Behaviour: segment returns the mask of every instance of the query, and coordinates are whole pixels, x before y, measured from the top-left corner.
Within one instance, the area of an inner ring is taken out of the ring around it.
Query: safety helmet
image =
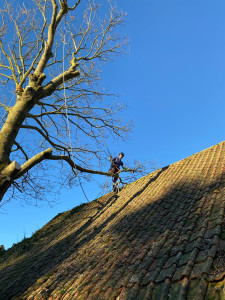
[[[122,155],[124,158],[124,153],[122,152],[120,152],[119,155]]]

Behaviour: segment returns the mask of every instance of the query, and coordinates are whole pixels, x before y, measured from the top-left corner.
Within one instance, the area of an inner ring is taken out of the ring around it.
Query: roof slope
[[[60,214],[31,237],[16,245],[7,251],[0,258],[0,299],[131,299],[192,299],[225,299],[225,221],[224,217],[225,199],[225,141],[212,147],[150,174],[136,181],[122,189],[116,197],[111,193],[104,196],[98,200],[78,207],[70,211]],[[98,201],[103,205],[99,208]]]

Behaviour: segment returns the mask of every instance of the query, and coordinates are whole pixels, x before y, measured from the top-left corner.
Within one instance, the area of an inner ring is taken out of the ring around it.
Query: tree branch
[[[72,65],[68,70],[63,73],[62,73],[50,81],[43,89],[43,95],[40,96],[40,99],[44,97],[50,96],[57,88],[59,86],[65,82],[74,78],[80,75],[80,71],[75,69],[79,66],[78,65],[75,61]]]
[[[112,174],[105,172],[95,170],[87,169],[77,165],[73,161],[69,156],[63,155],[52,155],[52,150],[53,149],[49,148],[39,153],[30,159],[21,166],[21,170],[17,173],[15,178],[13,179],[18,179],[36,165],[46,159],[51,160],[63,160],[67,162],[71,167],[71,168],[79,171],[83,173],[95,174],[99,175],[103,175],[112,177]],[[131,169],[128,169],[124,170],[120,170],[117,174],[117,175],[122,172],[133,172],[133,170]]]
[[[14,141],[14,143],[17,147],[16,151],[17,150],[20,150],[24,155],[27,161],[29,159],[28,156],[24,150],[18,142]]]
[[[52,56],[52,50],[55,34],[57,25],[56,22],[58,7],[58,6],[55,0],[51,0],[53,9],[51,22],[48,29],[48,36],[47,40],[45,44],[45,49],[43,54],[35,70],[34,74],[38,76],[43,73],[44,70],[48,61]]]
[[[78,0],[74,6],[72,7],[68,7],[68,10],[75,10],[76,8],[79,4],[81,0]]]
[[[10,69],[12,72],[13,79],[18,86],[18,81],[15,70],[12,60],[12,58],[7,54],[6,53],[3,46],[2,40],[0,38],[0,47],[2,51],[2,52],[8,60],[10,65]],[[12,79],[11,77],[10,79]]]
[[[49,135],[50,134],[45,134],[41,129],[35,126],[29,125],[21,125],[20,129],[21,128],[28,129],[37,131],[38,133],[44,137],[45,141],[46,141],[53,147],[58,150],[62,150],[67,151],[69,150],[65,147],[61,145],[54,143],[51,139]],[[45,131],[46,133],[46,130]]]
[[[71,167],[71,168],[79,171],[83,173],[95,174],[99,175],[103,175],[112,177],[113,175],[107,172],[103,172],[101,171],[84,168],[74,163],[74,161],[69,157],[65,155],[52,155],[52,150],[53,149],[49,148],[36,155],[21,166],[21,170],[17,173],[15,179],[17,179],[23,175],[27,172],[33,167],[42,161],[47,159],[50,160],[63,160],[67,162]],[[125,170],[120,170],[117,174],[116,172],[117,175],[122,172],[130,172],[134,170],[130,169],[127,169]]]
[[[45,150],[36,155],[30,159],[21,166],[21,170],[17,173],[15,179],[17,179],[23,175],[27,172],[33,167],[48,157],[52,152],[52,150],[53,149],[49,148]]]

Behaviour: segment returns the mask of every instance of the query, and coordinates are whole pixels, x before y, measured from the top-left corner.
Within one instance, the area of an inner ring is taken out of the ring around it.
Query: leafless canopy
[[[7,190],[24,192],[36,198],[41,198],[44,190],[50,186],[46,179],[56,175],[56,161],[63,174],[63,180],[71,177],[71,169],[76,176],[77,172],[84,174],[108,174],[99,170],[102,162],[102,158],[108,156],[103,140],[109,136],[126,138],[130,125],[123,125],[120,119],[120,113],[123,108],[114,96],[107,93],[99,84],[101,68],[104,63],[112,59],[116,55],[123,53],[126,42],[126,37],[120,35],[119,27],[124,21],[124,14],[118,10],[114,4],[106,0],[100,4],[93,1],[41,0],[32,0],[25,3],[20,1],[10,2],[4,1],[3,7],[0,11],[2,25],[0,31],[0,86],[2,95],[1,102],[0,163],[0,200]],[[108,105],[106,98],[108,94],[110,100]]]

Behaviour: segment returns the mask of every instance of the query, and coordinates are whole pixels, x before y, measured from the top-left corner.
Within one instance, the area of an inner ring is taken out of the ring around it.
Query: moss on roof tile
[[[82,205],[71,210],[58,215],[37,232],[29,239],[17,244],[0,256],[0,299],[119,299],[191,299],[219,299],[217,295],[223,296],[225,269],[225,227],[224,222],[225,200],[225,141],[214,146],[152,173],[128,185],[118,193],[117,198],[112,192],[90,203]]]

